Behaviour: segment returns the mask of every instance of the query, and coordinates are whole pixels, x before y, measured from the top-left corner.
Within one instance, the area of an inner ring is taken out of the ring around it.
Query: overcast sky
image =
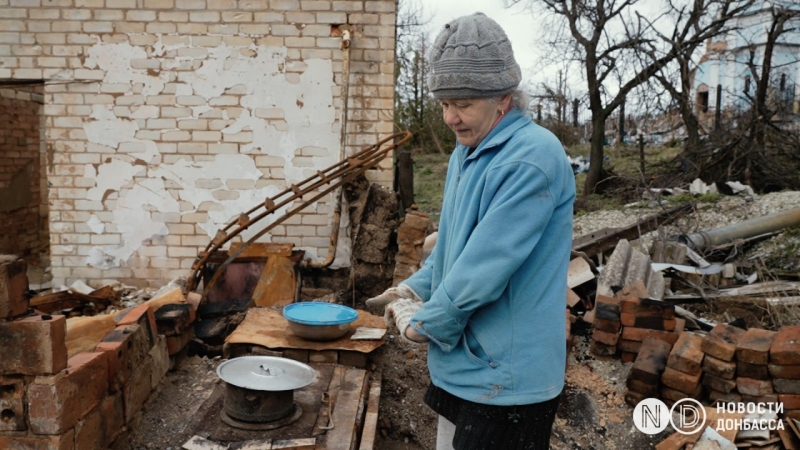
[[[499,23],[509,37],[515,53],[515,57],[523,72],[523,80],[531,80],[537,83],[546,80],[549,72],[542,73],[536,64],[538,54],[534,44],[539,31],[535,20],[529,12],[518,6],[504,9],[502,0],[483,0],[479,1],[461,0],[438,0],[424,3],[425,13],[431,20],[429,30],[431,42],[446,23],[454,18],[480,11]]]

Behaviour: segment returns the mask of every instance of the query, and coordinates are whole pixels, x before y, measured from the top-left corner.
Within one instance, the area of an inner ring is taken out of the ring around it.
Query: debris
[[[357,327],[355,333],[351,336],[350,340],[381,340],[386,333],[386,328]]]

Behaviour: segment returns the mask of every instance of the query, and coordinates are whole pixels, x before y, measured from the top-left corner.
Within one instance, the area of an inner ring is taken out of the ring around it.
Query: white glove
[[[382,309],[387,305],[397,300],[405,298],[406,299],[411,299],[422,303],[422,299],[410,288],[406,284],[401,284],[396,287],[391,287],[381,294],[375,297],[366,300],[366,306],[371,309]]]
[[[418,312],[422,306],[423,302],[407,298],[402,298],[392,302],[386,306],[384,317],[387,326],[391,326],[393,321],[400,335],[401,339],[409,343],[419,344],[421,342],[412,341],[406,337],[406,330],[409,326],[412,316]]]

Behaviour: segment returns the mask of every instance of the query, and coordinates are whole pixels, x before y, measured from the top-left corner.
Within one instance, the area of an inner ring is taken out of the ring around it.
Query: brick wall
[[[388,135],[392,130],[395,0],[0,0],[0,79],[45,79],[44,109],[47,152],[53,156],[48,168],[52,273],[56,284],[81,278],[95,284],[115,279],[135,284],[158,283],[187,273],[195,256],[215,232],[238,215],[287,187],[337,162],[340,149],[344,54],[341,35],[346,28],[351,32],[347,151],[351,153]],[[334,197],[329,195],[264,236],[266,241],[293,243],[314,260],[326,257]],[[348,265],[349,240],[343,226],[340,251],[334,266]],[[390,169],[372,173],[373,180],[388,184],[392,176]]]
[[[29,260],[38,258],[41,252],[47,253],[48,235],[46,196],[46,188],[41,177],[41,158],[45,155],[41,151],[41,115],[43,95],[43,86],[0,86],[0,253],[11,253],[25,256]]]

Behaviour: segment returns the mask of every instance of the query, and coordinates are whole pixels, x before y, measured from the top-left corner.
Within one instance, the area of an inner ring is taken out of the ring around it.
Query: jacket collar
[[[531,120],[528,116],[524,114],[517,108],[512,108],[500,121],[481,142],[478,146],[467,159],[475,158],[486,149],[493,148],[503,144],[519,129],[528,124]],[[468,148],[458,143],[458,146],[466,152],[468,152]]]

